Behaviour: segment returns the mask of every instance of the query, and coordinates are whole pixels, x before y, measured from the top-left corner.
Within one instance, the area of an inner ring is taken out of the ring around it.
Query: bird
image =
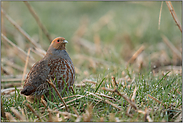
[[[28,100],[28,101],[32,102],[36,99],[40,99],[43,95],[47,97],[51,94],[51,98],[53,99],[53,93],[54,89],[52,88],[51,87],[47,81],[52,80],[54,85],[63,97],[66,91],[68,92],[73,85],[75,80],[75,71],[73,63],[66,50],[65,45],[69,42],[62,37],[56,37],[51,43],[44,57],[33,65],[28,74],[24,82],[23,89],[21,90],[21,94],[25,95]],[[59,96],[56,94],[55,92],[56,96]]]

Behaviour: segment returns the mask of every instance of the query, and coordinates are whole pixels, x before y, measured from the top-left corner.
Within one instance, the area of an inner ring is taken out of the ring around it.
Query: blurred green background
[[[42,23],[45,25],[50,34],[52,34],[54,38],[58,36],[64,36],[69,42],[72,37],[76,29],[80,26],[80,22],[84,15],[89,19],[88,30],[85,36],[88,40],[93,41],[92,29],[92,25],[100,19],[104,15],[108,12],[112,10],[114,18],[111,20],[112,26],[107,26],[101,29],[100,34],[102,41],[108,43],[117,42],[119,43],[123,41],[115,38],[115,37],[128,33],[132,38],[134,42],[142,43],[146,42],[150,44],[155,44],[152,42],[160,42],[161,40],[160,34],[162,33],[166,35],[171,41],[179,42],[181,41],[180,32],[176,26],[172,17],[165,2],[163,5],[161,21],[160,30],[158,30],[158,21],[161,2],[78,2],[64,2],[29,2],[35,10],[40,18]],[[39,28],[35,20],[28,10],[23,2],[2,2],[2,6],[6,11],[15,21],[19,23],[22,28],[31,36],[37,35],[41,35],[43,41],[39,42],[47,45],[46,46],[50,44],[45,38],[45,37],[39,30]],[[181,2],[172,2],[174,8],[179,20],[181,20]],[[14,29],[8,22],[5,22],[4,26],[9,28]]]
[[[87,70],[88,66],[90,66],[86,62],[80,63],[82,60],[85,61],[87,60],[77,57],[78,54],[84,54],[93,57],[108,61],[114,65],[118,67],[124,67],[126,63],[137,49],[143,44],[145,45],[145,52],[148,60],[152,53],[154,53],[163,49],[168,54],[170,58],[172,58],[170,49],[163,43],[161,35],[162,34],[168,37],[169,40],[179,49],[181,49],[181,33],[174,21],[171,15],[165,2],[163,4],[161,20],[160,26],[160,30],[158,30],[158,24],[161,2],[114,2],[83,2],[79,1],[73,2],[60,1],[58,2],[29,2],[39,17],[42,23],[46,28],[53,39],[59,36],[65,37],[69,42],[67,45],[67,50],[74,62],[75,66],[81,70]],[[13,20],[19,25],[35,40],[40,43],[44,50],[48,50],[47,49],[50,43],[39,27],[34,18],[29,11],[24,2],[2,2],[2,7]],[[32,46],[25,38],[21,38],[23,39],[22,43],[17,43],[18,37],[23,37],[9,22],[2,14],[2,27],[3,25],[2,32],[4,32],[8,38],[20,47],[27,53],[28,48]],[[73,38],[77,29],[83,25],[87,26],[86,27],[86,32],[80,37],[95,45],[88,46],[91,47],[96,46],[96,33],[99,39],[101,50],[99,53],[95,51],[87,50],[87,48],[81,47],[78,46],[80,50],[77,50],[77,40],[74,44]],[[179,20],[181,20],[181,8],[182,10],[181,2],[172,2],[176,13]],[[7,57],[7,49],[2,43],[2,57]],[[15,58],[14,62],[22,66],[21,60]],[[101,17],[105,17],[103,16],[107,16],[107,18],[100,22]],[[97,32],[95,30],[98,26],[102,26]],[[36,61],[41,58],[36,57]],[[143,61],[148,63],[149,61]],[[97,67],[98,70],[101,67]],[[105,20],[107,22],[105,25]]]

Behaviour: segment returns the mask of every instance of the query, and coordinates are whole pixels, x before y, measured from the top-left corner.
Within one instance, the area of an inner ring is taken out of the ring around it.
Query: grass
[[[181,90],[182,85],[181,80],[181,75],[171,76],[163,75],[153,76],[151,72],[143,74],[135,75],[136,76],[133,81],[129,80],[125,80],[124,83],[118,83],[118,89],[120,93],[125,93],[130,99],[132,96],[136,85],[137,89],[136,95],[135,102],[138,106],[138,110],[144,110],[147,108],[151,111],[150,116],[152,120],[156,122],[164,120],[167,121],[175,121],[171,118],[178,112],[181,112],[182,100],[181,95],[175,90]],[[121,122],[132,121],[144,121],[144,115],[136,112],[132,109],[131,113],[134,114],[132,118],[126,115],[127,107],[128,109],[129,104],[126,100],[117,94],[102,90],[101,88],[104,87],[113,89],[111,82],[111,77],[106,79],[102,78],[98,78],[98,84],[94,85],[89,83],[84,86],[86,87],[79,87],[81,88],[74,87],[75,94],[69,93],[65,95],[69,98],[64,99],[67,104],[69,109],[69,113],[75,114],[72,108],[74,107],[77,111],[80,116],[84,116],[83,115],[87,109],[87,106],[92,105],[92,116],[90,120],[95,122],[100,120],[103,116],[103,121],[110,121],[111,114],[114,114],[114,119],[118,118]],[[25,113],[26,118],[32,121],[36,121],[37,119],[25,105],[25,104],[30,102],[25,101],[25,97],[19,94],[19,90],[16,88],[16,94],[8,98],[2,96],[3,103],[3,107],[6,107],[6,112],[11,112],[10,107],[15,107],[19,111],[19,107],[28,113]],[[47,101],[47,105],[50,109],[57,110],[61,112],[65,111],[62,101],[59,98],[58,101],[54,100],[55,101]],[[48,119],[48,111],[46,107],[44,113],[41,113],[41,109],[44,105],[38,102],[34,103],[30,103],[33,107],[40,116],[46,115],[45,119]],[[95,94],[95,95],[99,94],[103,94],[115,99],[114,101],[105,97],[100,96],[101,100],[95,96],[88,94],[90,93]],[[105,102],[104,100],[107,100],[121,108],[123,110],[120,110]],[[74,122],[78,117],[72,117],[67,119],[63,119],[66,121],[70,121]],[[162,102],[161,104],[152,99],[148,97],[148,94]],[[113,74],[117,79],[121,77],[117,74]],[[71,101],[70,104],[66,102]],[[174,84],[176,86],[170,86]],[[70,98],[69,96],[75,96]],[[81,117],[81,121],[85,121],[82,119]]]
[[[183,121],[179,118],[182,114],[182,96],[181,92],[182,88],[182,70],[176,67],[182,66],[181,61],[163,41],[161,35],[165,35],[169,39],[179,52],[182,52],[181,45],[181,34],[172,17],[165,3],[163,4],[160,30],[158,30],[158,19],[161,2],[29,2],[39,17],[41,21],[48,31],[52,38],[62,36],[66,38],[69,42],[66,47],[69,54],[74,64],[76,71],[76,81],[73,87],[74,95],[72,91],[62,97],[67,104],[68,108],[68,113],[59,97],[52,100],[46,98],[46,103],[37,101],[33,103],[28,102],[24,96],[20,94],[19,86],[12,86],[15,90],[13,94],[6,94],[1,93],[2,108],[7,116],[1,116],[1,122],[20,120],[22,116],[26,121],[34,122],[39,121],[62,121],[68,122],[81,121],[88,121],[97,122],[102,121],[109,122],[107,121],[115,122],[119,121],[124,122],[137,122],[152,121],[156,122],[171,121]],[[40,44],[45,51],[46,51],[50,43],[37,24],[35,20],[23,2],[2,2],[2,7],[13,20],[36,41]],[[14,48],[5,41],[1,42],[1,55],[2,59],[1,66],[10,76],[2,72],[1,76],[4,80],[1,84],[1,90],[9,88],[5,86],[8,83],[20,83],[25,63],[25,60],[21,59],[21,54],[16,52]],[[12,26],[2,14],[2,33],[23,50],[27,52],[29,48],[34,46]],[[172,2],[179,21],[181,16],[181,2]],[[143,44],[145,49],[136,57],[136,60],[127,65],[128,61],[133,55]],[[35,62],[42,58],[32,51],[30,53],[35,60]],[[33,63],[29,61],[26,74],[28,73]],[[20,78],[20,81],[9,82],[9,79],[14,79]],[[11,67],[6,61],[10,61],[14,64]],[[19,70],[16,69],[15,65],[20,66]],[[135,103],[137,110],[131,105]],[[18,111],[14,111],[11,107],[15,108]],[[79,35],[79,41],[75,38]],[[117,87],[114,82],[114,77],[117,84]],[[96,32],[97,27],[102,27],[97,30]],[[165,67],[173,67],[170,69]]]

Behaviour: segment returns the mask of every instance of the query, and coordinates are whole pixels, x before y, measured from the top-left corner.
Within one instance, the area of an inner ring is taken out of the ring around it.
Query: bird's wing
[[[30,70],[30,72],[29,72],[25,81],[25,86],[26,84],[27,83],[32,84],[37,87],[41,84],[45,82],[47,78],[50,71],[50,67],[49,69],[47,60],[43,59],[39,61],[34,64],[34,65]]]

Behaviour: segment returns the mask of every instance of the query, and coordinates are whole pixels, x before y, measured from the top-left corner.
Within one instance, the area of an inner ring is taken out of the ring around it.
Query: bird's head
[[[66,39],[62,37],[58,37],[56,38],[52,41],[50,47],[51,45],[54,49],[61,50],[65,50],[65,44],[69,42],[66,40],[64,40]]]

